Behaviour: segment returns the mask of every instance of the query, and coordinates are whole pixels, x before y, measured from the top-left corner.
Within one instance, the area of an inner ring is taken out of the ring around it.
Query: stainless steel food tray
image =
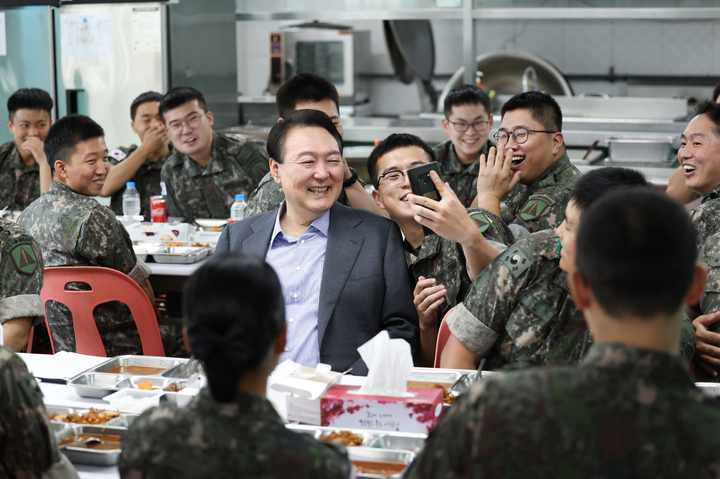
[[[158,263],[183,264],[188,264],[197,262],[210,255],[211,247],[197,247],[183,246],[181,247],[166,247],[166,252],[156,252],[152,253],[154,261]]]
[[[70,387],[74,388],[77,394],[82,397],[93,398],[102,398],[116,391],[117,391],[116,384],[125,379],[124,375],[104,373],[89,372],[82,373],[72,379],[67,383]]]
[[[347,448],[350,460],[381,462],[409,465],[415,457],[415,453],[408,451],[362,447]],[[362,473],[356,472],[356,477],[369,479],[384,478],[398,479],[403,477],[405,470],[397,474],[387,475],[381,475]]]
[[[121,412],[119,417],[110,420],[104,423],[97,424],[97,425],[112,427],[129,428],[139,415],[131,413],[123,413]],[[69,412],[85,414],[89,412],[89,409],[67,407],[63,406],[50,405],[46,405],[46,409],[50,418],[55,415],[59,415],[66,416]],[[83,424],[71,423],[50,419],[50,424],[58,424],[66,426],[85,425]],[[95,410],[108,411],[113,411],[109,408],[105,408],[99,407]]]
[[[150,367],[155,368],[163,368],[167,370],[182,363],[187,362],[187,359],[181,358],[156,357],[150,356],[127,355],[115,357],[88,370],[84,373],[95,372],[100,372],[107,373],[118,367],[126,366]],[[147,375],[150,376],[158,376],[162,373],[155,375]]]
[[[60,446],[60,450],[65,454],[72,463],[105,466],[109,466],[117,464],[122,449],[106,450],[94,450],[83,448]],[[123,436],[127,430],[126,428],[86,425],[74,425],[63,429],[55,434],[58,442],[75,434],[85,433],[108,434]]]
[[[316,439],[320,438],[335,431],[348,431],[360,436],[363,440],[363,447],[369,447],[383,449],[397,449],[418,452],[422,449],[427,438],[427,434],[397,432],[374,430],[343,428],[290,424],[286,424],[287,428],[298,433],[310,435]]]
[[[169,378],[154,376],[142,377],[144,376],[131,376],[116,385],[116,389],[133,388],[137,388],[138,383],[149,381],[153,384],[153,390],[163,391],[165,395],[161,398],[161,402],[164,400],[173,404],[177,405],[178,403],[177,397],[178,393],[167,390],[172,383],[177,384],[182,389],[186,387],[187,380],[183,379]]]
[[[606,161],[609,163],[628,162],[643,162],[660,163],[668,161],[673,150],[672,146],[675,139],[671,136],[663,136],[655,138],[608,138],[607,142],[609,147],[609,157]]]
[[[461,372],[448,370],[432,371],[433,370],[421,371],[413,370],[412,374],[408,382],[427,383],[435,384],[436,383],[441,384],[448,388],[457,382],[463,375]]]

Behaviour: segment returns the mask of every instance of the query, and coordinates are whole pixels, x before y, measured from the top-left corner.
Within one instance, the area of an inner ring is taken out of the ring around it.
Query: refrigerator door
[[[0,144],[12,140],[12,136],[4,124],[7,118],[6,103],[11,94],[21,88],[40,88],[48,92],[57,103],[54,90],[54,58],[52,54],[52,12],[49,6],[35,6],[33,7],[0,8],[0,35],[4,35],[0,40],[0,46],[5,45],[4,52],[0,47],[0,110],[3,117],[3,125],[0,129]]]
[[[167,7],[159,3],[134,3],[130,4],[64,5],[56,11],[56,40],[60,82],[58,82],[58,109],[60,116],[70,113],[87,114],[104,128],[106,142],[109,149],[138,143],[140,138],[131,130],[130,106],[133,100],[143,92],[152,91],[163,93],[167,90]]]

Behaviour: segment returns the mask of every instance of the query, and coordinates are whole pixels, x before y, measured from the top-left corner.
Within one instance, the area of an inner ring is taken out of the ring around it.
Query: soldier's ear
[[[64,161],[60,160],[56,160],[54,164],[54,171],[58,174],[60,178],[66,179],[68,176],[67,169],[67,165]]]

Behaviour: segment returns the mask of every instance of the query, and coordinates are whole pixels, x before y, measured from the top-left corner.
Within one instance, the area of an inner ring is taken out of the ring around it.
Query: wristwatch
[[[354,168],[350,167],[349,168],[350,172],[351,170],[352,176],[348,179],[343,181],[343,188],[346,188],[353,185],[353,184],[359,180],[359,176],[357,172]]]

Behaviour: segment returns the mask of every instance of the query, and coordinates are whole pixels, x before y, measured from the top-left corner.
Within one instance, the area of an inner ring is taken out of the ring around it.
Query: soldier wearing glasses
[[[490,99],[484,90],[473,85],[462,85],[450,91],[444,101],[444,111],[446,118],[442,120],[444,130],[451,138],[434,148],[442,175],[465,207],[469,207],[477,194],[476,186],[479,169],[479,161],[480,155],[488,156],[489,148],[496,144],[488,138],[493,123],[490,107]]]
[[[230,208],[236,194],[249,196],[269,169],[265,142],[255,137],[240,135],[231,136],[212,132],[213,114],[208,111],[203,94],[192,87],[178,87],[170,90],[161,100],[159,110],[169,138],[175,150],[167,159],[160,175],[167,188],[167,216],[179,216],[189,220],[197,218],[229,218]]]
[[[500,128],[496,134],[497,148],[491,148],[487,157],[481,157],[477,184],[478,198],[477,206],[483,207],[501,217],[511,228],[517,240],[531,232],[558,227],[565,218],[565,209],[570,191],[581,174],[570,162],[565,152],[562,129],[562,113],[556,101],[549,94],[538,92],[525,92],[511,98],[502,108],[502,120]]]

